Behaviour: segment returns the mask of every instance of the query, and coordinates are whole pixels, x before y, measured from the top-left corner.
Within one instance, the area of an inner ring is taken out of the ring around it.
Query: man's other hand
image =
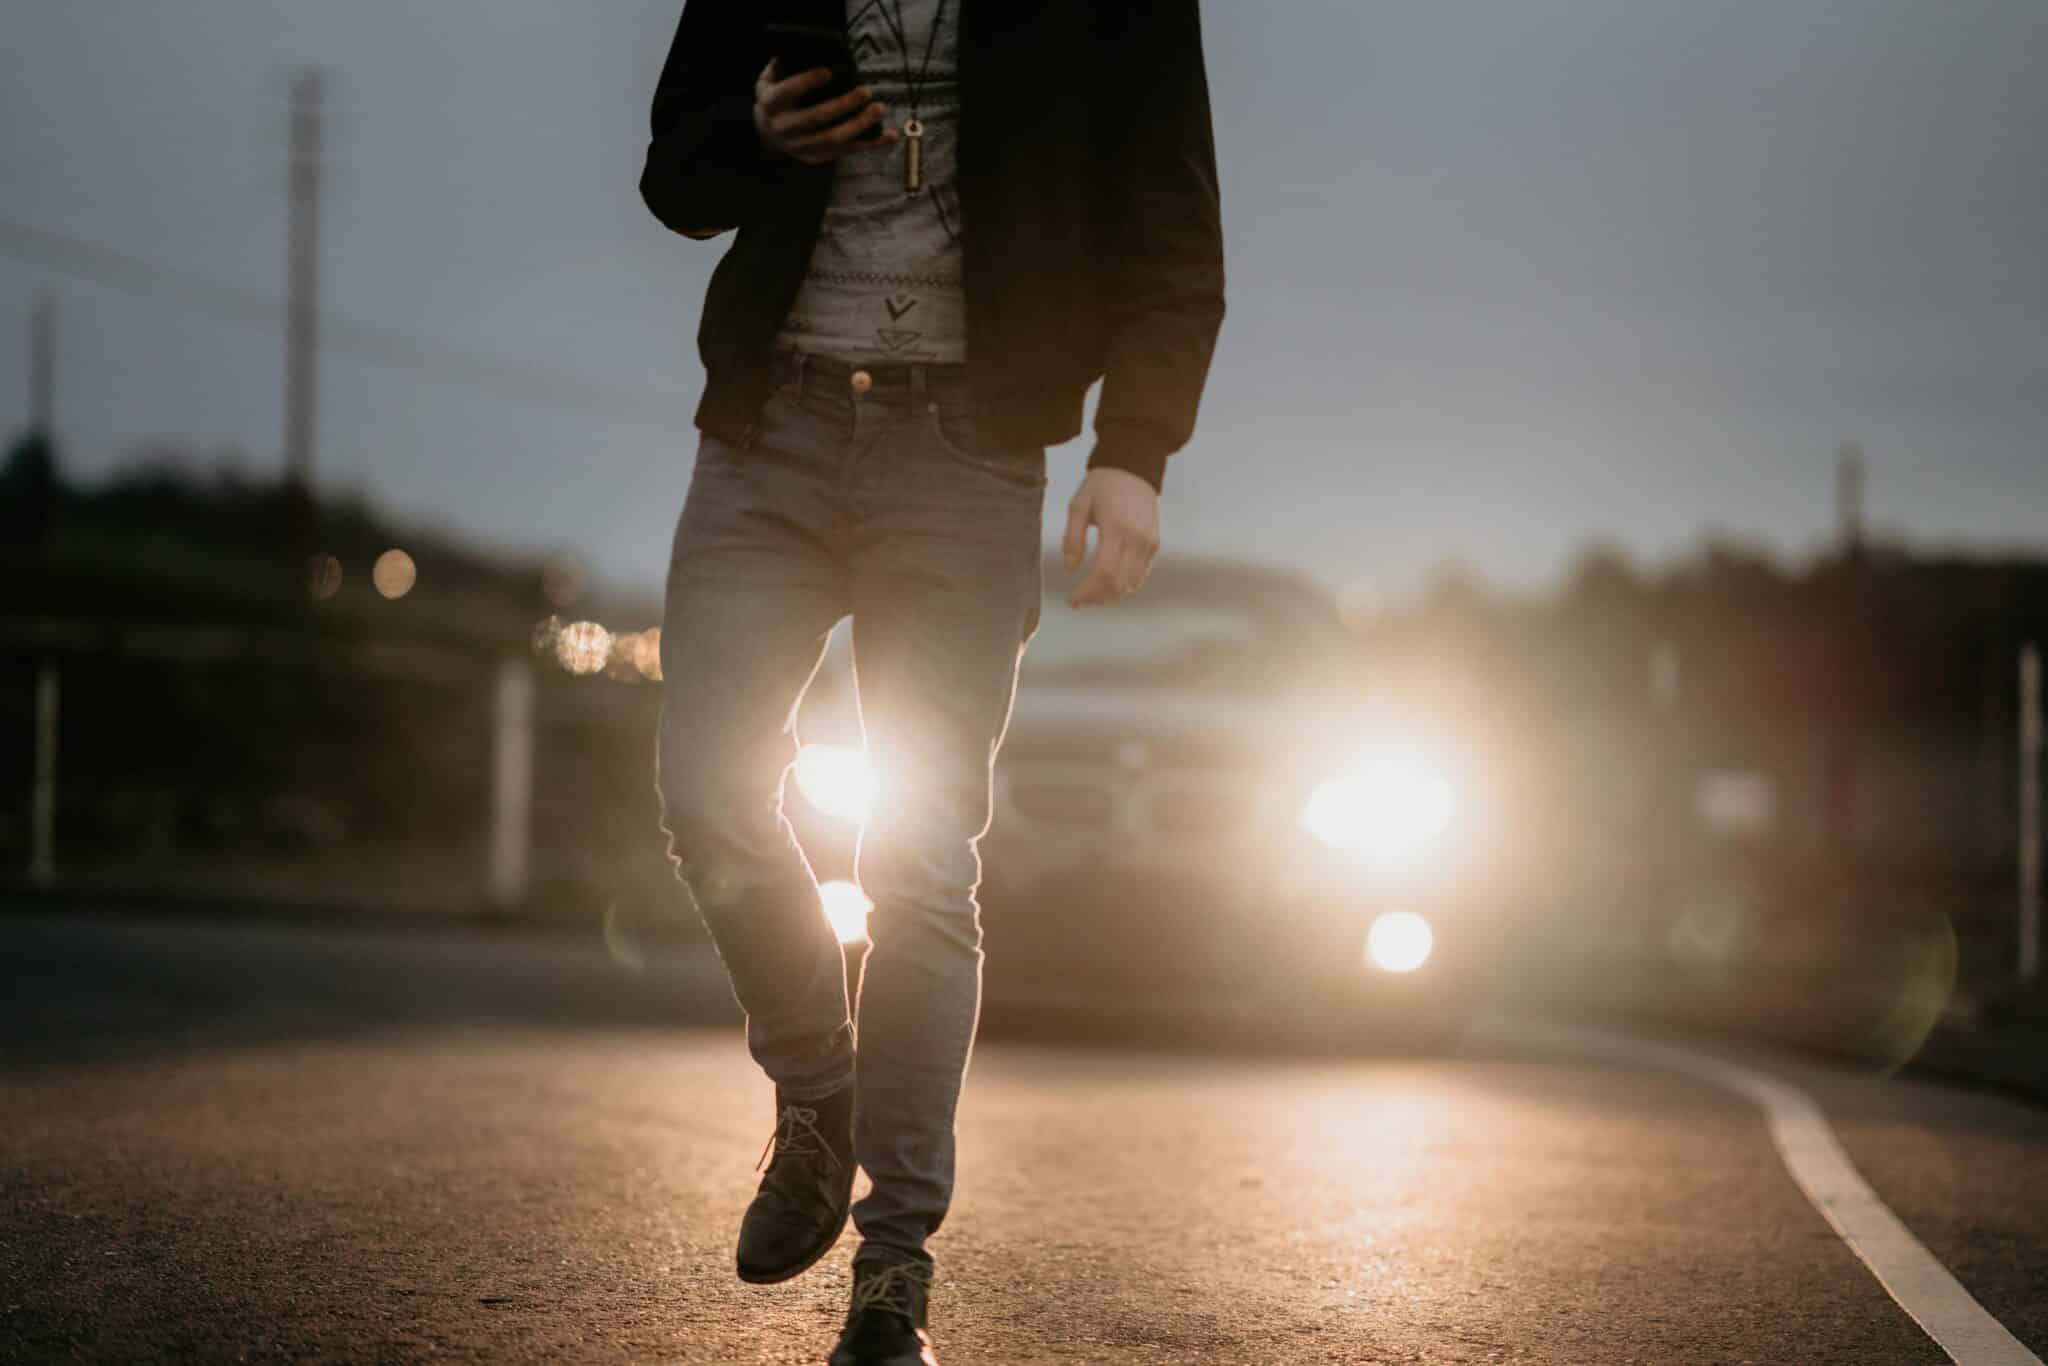
[[[763,147],[807,165],[824,165],[860,148],[890,145],[898,140],[897,130],[885,128],[876,140],[862,142],[859,135],[886,116],[887,106],[872,100],[872,92],[863,85],[831,100],[813,105],[802,104],[806,96],[831,82],[831,71],[826,68],[817,68],[780,80],[776,62],[771,60],[756,80],[753,120]]]
[[[1070,574],[1078,568],[1086,554],[1089,526],[1097,529],[1094,559],[1089,573],[1069,597],[1069,604],[1078,608],[1109,603],[1135,592],[1144,582],[1160,544],[1158,493],[1144,478],[1125,470],[1105,467],[1089,471],[1070,503],[1063,545],[1064,565]]]

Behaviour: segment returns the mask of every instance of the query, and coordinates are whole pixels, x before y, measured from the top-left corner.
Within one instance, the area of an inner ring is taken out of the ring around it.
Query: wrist
[[[1163,479],[1170,448],[1169,443],[1155,438],[1149,428],[1134,423],[1116,422],[1105,424],[1098,422],[1098,437],[1087,463],[1089,471],[1105,468],[1123,470],[1143,480],[1156,492],[1163,491]]]

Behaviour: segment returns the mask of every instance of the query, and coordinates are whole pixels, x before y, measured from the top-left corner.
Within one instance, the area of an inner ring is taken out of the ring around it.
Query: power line
[[[688,415],[686,398],[678,392],[607,385],[558,370],[496,358],[420,338],[396,330],[324,315],[320,319],[322,346],[419,377],[486,390],[514,400],[673,432]],[[180,269],[85,240],[0,217],[0,254],[141,296],[157,298],[227,321],[283,327],[288,314],[283,301],[261,291],[223,284]]]

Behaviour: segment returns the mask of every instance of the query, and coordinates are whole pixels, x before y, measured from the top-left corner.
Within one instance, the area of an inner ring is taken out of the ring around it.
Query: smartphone
[[[766,30],[770,50],[776,61],[779,76],[784,79],[815,68],[828,68],[833,78],[806,103],[815,104],[842,96],[860,84],[859,75],[847,34],[843,30],[810,25],[769,24]],[[860,136],[862,140],[873,140],[881,135],[882,127],[879,122],[866,128]]]

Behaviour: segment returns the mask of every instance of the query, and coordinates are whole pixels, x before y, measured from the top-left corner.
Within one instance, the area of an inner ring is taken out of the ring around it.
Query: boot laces
[[[862,1267],[857,1270],[850,1312],[856,1316],[865,1310],[878,1309],[898,1315],[914,1326],[918,1326],[920,1319],[919,1306],[929,1284],[929,1272],[920,1265],[910,1262],[886,1262],[872,1268]]]
[[[818,1113],[815,1108],[788,1103],[781,1110],[776,1127],[756,1165],[757,1172],[770,1164],[771,1158],[789,1154],[808,1156],[823,1154],[836,1170],[841,1166],[840,1160],[817,1126]]]

